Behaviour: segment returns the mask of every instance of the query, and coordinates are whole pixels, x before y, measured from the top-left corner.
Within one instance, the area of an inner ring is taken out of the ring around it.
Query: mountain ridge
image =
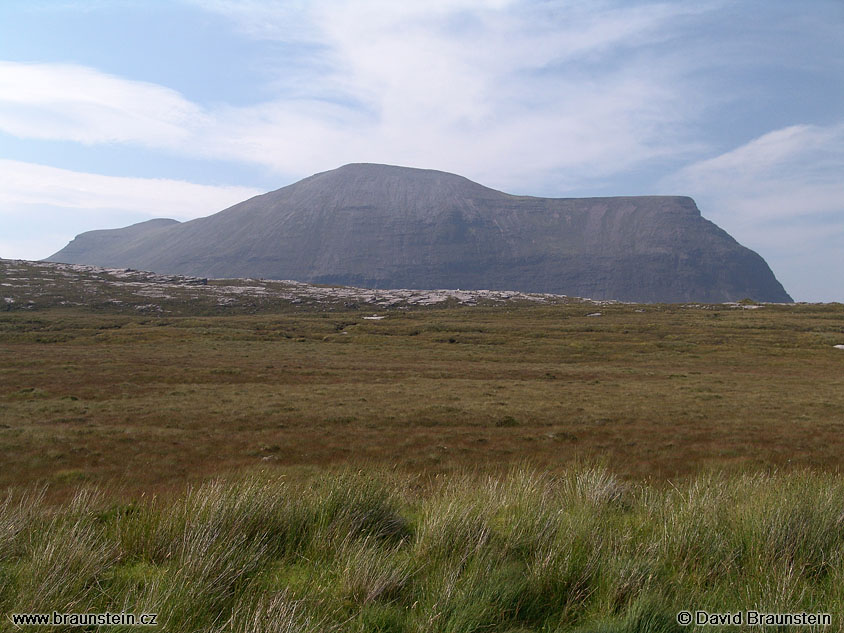
[[[762,301],[792,301],[762,258],[703,217],[692,199],[685,196],[650,196],[583,198],[546,198],[505,194],[449,172],[355,162],[254,197],[212,215],[180,223],[160,218],[123,228],[83,233],[46,261],[138,268],[157,272],[215,277],[258,277],[379,288],[448,288],[517,290],[630,301],[733,301],[747,297]]]

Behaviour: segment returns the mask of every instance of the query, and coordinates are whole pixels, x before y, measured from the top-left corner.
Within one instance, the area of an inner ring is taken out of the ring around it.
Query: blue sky
[[[377,162],[451,171],[506,192],[559,197],[662,194],[692,195],[705,216],[764,257],[795,300],[844,302],[844,4],[839,0],[710,0],[655,2],[584,0],[356,0],[4,0],[0,5],[0,258],[45,258],[85,230],[122,226],[154,217],[194,218],[216,212],[246,198],[350,162]]]

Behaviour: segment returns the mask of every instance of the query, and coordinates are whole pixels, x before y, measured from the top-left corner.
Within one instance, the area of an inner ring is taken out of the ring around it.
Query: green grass
[[[521,468],[501,476],[455,475],[430,478],[346,472],[287,478],[262,472],[234,480],[208,482],[174,498],[143,498],[118,505],[84,488],[68,503],[47,508],[37,492],[5,503],[0,511],[0,610],[5,614],[24,612],[156,612],[166,632],[213,631],[373,631],[444,632],[519,631],[642,632],[697,630],[676,625],[679,610],[831,612],[840,631],[844,594],[844,479],[815,473],[721,475],[707,474],[669,485],[627,484],[603,468],[576,468],[555,476]]]

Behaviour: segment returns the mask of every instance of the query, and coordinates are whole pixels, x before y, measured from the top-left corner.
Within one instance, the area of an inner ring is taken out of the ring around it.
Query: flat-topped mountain
[[[232,278],[249,277],[380,288],[447,288],[515,290],[644,302],[733,301],[748,297],[758,301],[789,302],[790,298],[762,258],[702,216],[691,197],[665,196],[558,199],[508,195],[447,172],[371,164],[353,164],[312,176],[284,188],[255,197],[213,215],[183,223],[161,218],[119,229],[84,232],[47,260],[110,267],[131,267],[160,273]]]

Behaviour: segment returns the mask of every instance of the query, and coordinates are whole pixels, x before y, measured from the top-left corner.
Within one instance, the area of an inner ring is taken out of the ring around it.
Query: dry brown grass
[[[622,476],[667,478],[707,468],[806,466],[839,470],[844,452],[844,353],[831,345],[844,342],[844,305],[768,306],[753,311],[721,306],[698,307],[617,305],[601,308],[602,317],[585,316],[596,308],[578,304],[549,307],[454,308],[446,310],[395,310],[382,321],[362,321],[360,313],[294,313],[223,317],[140,317],[54,310],[0,315],[0,486],[49,480],[57,490],[91,480],[133,490],[157,490],[217,473],[246,468],[380,464],[417,472],[440,472],[467,467],[500,470],[520,461],[555,470],[574,461],[601,460]]]

